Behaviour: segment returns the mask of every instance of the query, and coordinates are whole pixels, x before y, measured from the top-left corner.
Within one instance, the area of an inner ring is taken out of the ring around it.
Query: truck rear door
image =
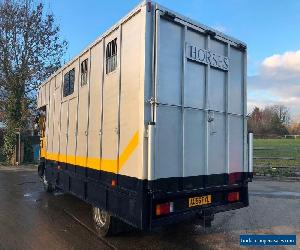
[[[245,51],[244,47],[224,38],[212,31],[188,22],[182,18],[162,9],[156,10],[155,63],[154,99],[156,103],[155,110],[154,168],[153,175],[156,190],[163,190],[169,192],[219,186],[240,181],[244,171],[247,171],[247,159],[246,148],[247,144],[245,71]]]

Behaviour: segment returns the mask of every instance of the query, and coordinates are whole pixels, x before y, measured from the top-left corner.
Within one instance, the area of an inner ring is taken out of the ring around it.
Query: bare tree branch
[[[25,129],[28,123],[28,118],[33,111],[32,109],[36,94],[37,89],[40,83],[49,77],[61,64],[61,59],[67,47],[67,43],[59,38],[59,28],[55,23],[54,17],[52,13],[45,13],[43,4],[32,0],[0,0],[0,110],[6,127],[12,131]]]

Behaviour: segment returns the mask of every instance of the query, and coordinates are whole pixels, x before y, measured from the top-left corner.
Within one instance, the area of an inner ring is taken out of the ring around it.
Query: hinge
[[[152,105],[156,103],[156,99],[153,97],[152,97],[147,101]]]
[[[174,20],[176,17],[176,15],[172,13],[168,12],[170,11],[165,11],[163,16],[169,19]]]
[[[144,132],[144,137],[147,138],[149,137],[149,127],[147,126]]]

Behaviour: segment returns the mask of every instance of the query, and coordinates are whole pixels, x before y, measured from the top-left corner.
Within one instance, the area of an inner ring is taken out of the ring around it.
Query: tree
[[[36,91],[40,83],[46,79],[56,70],[60,67],[62,57],[65,52],[67,46],[66,42],[61,40],[59,36],[59,27],[55,24],[53,14],[49,13],[45,13],[43,3],[36,3],[32,0],[0,0],[0,112],[4,114],[3,122],[5,126],[4,145],[5,153],[8,159],[12,156],[16,138],[15,132],[25,130],[29,118],[35,108]]]
[[[272,111],[272,112],[276,114],[280,122],[281,123],[286,126],[289,126],[290,124],[291,118],[289,109],[286,106],[282,105],[274,105],[269,107]]]
[[[291,124],[288,126],[288,128],[289,134],[294,135],[300,135],[300,123],[295,122]]]
[[[258,107],[255,107],[250,116],[248,120],[248,128],[256,134],[267,135],[275,134],[276,135],[281,135],[288,134],[287,128],[290,122],[290,113],[287,107],[280,105],[275,105],[271,106],[268,106],[263,109],[259,109]]]
[[[261,110],[257,107],[255,107],[252,112],[249,119],[248,120],[248,127],[249,131],[251,131],[259,134],[260,133],[261,133],[260,129],[262,120],[262,114]]]

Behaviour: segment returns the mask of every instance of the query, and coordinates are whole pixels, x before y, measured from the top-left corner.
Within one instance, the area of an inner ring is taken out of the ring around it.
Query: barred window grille
[[[88,78],[88,59],[85,59],[81,64],[81,86],[83,86],[87,84]]]
[[[68,72],[64,75],[64,79],[63,92],[63,96],[65,97],[70,95],[73,94],[74,90],[75,73],[75,68],[74,68]]]
[[[106,47],[106,74],[107,74],[115,70],[117,66],[117,38],[115,38],[115,39],[108,43]]]

